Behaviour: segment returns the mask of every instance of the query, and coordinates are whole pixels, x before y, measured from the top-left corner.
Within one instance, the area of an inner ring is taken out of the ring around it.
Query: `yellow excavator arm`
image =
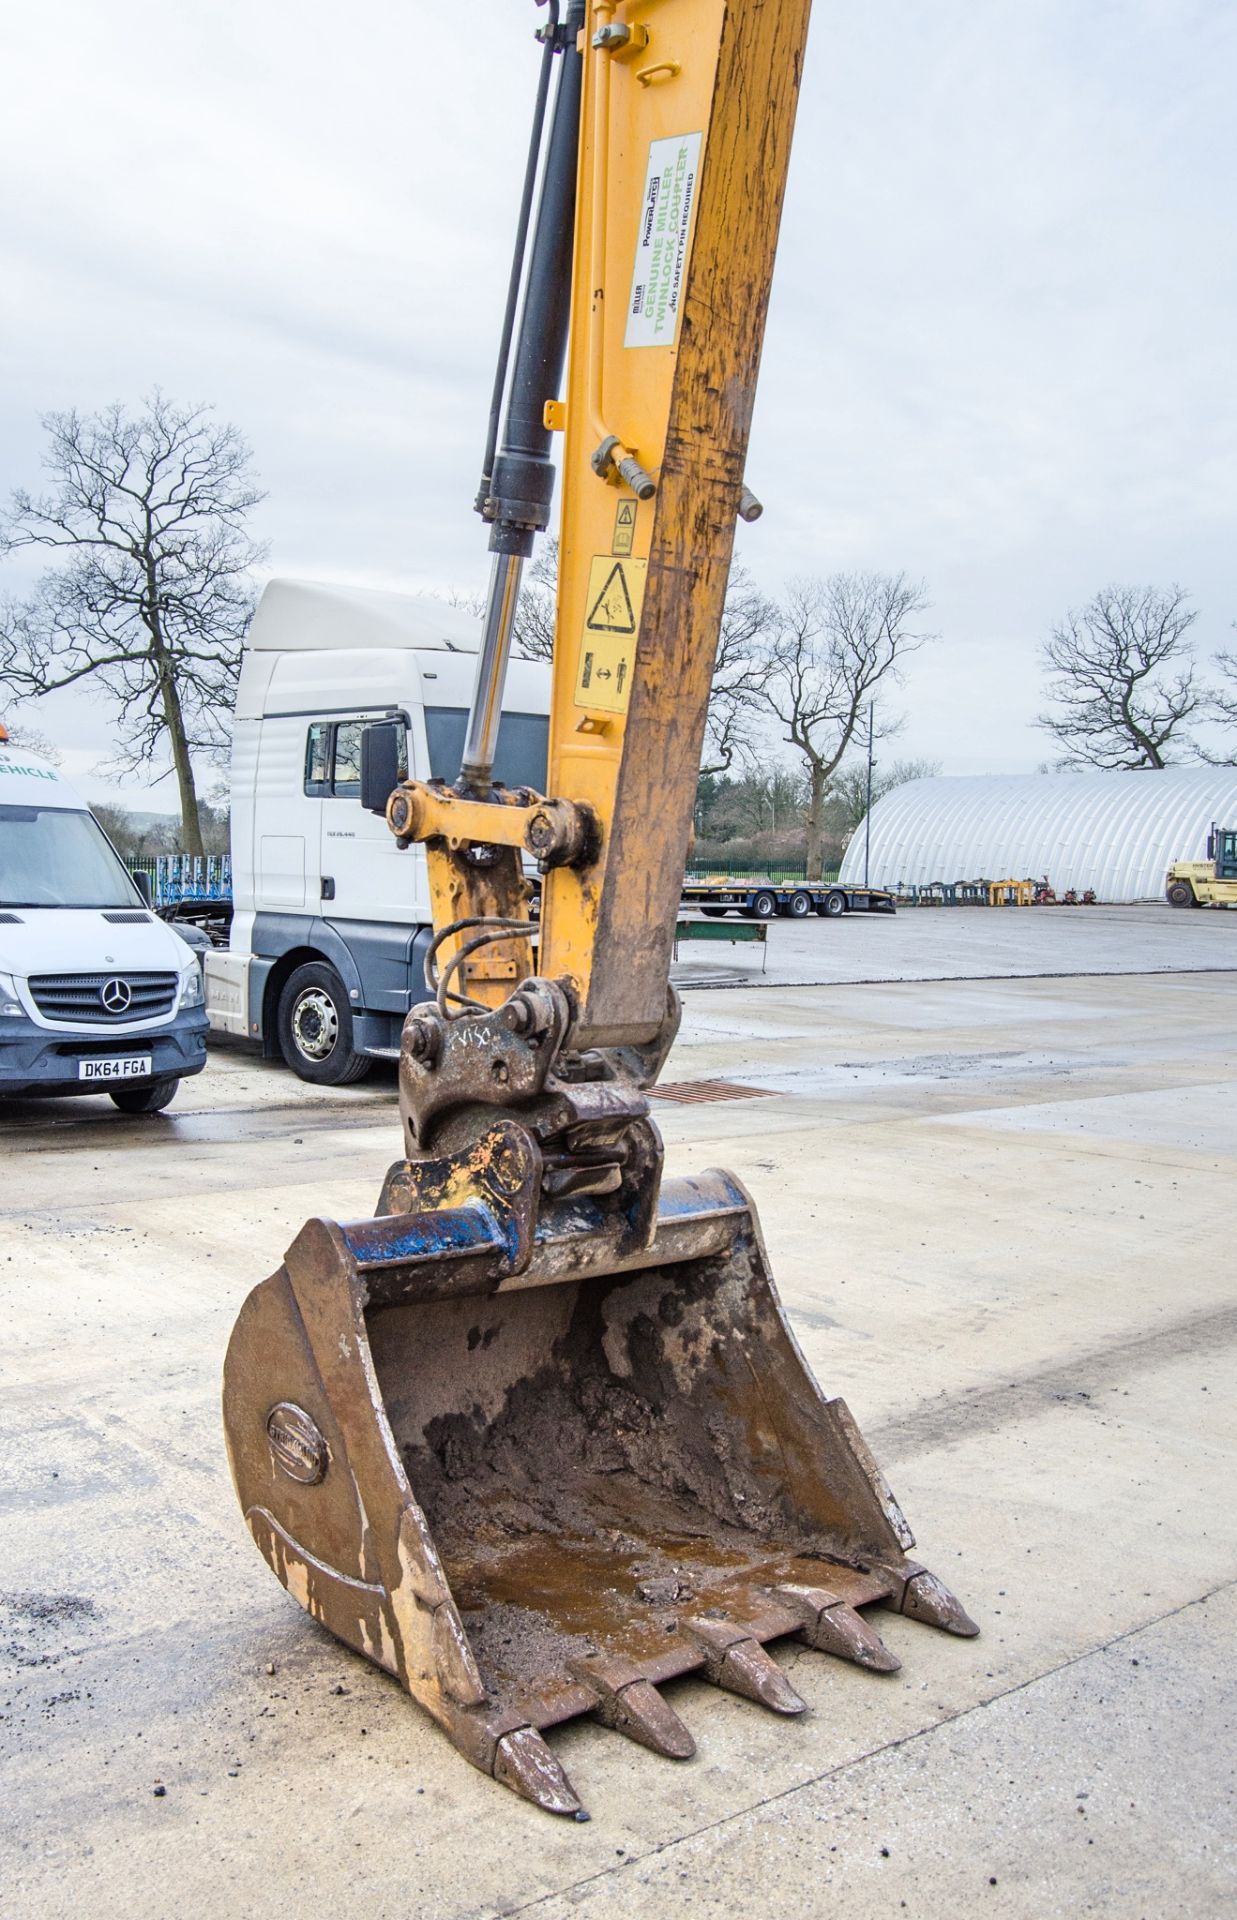
[[[478,506],[490,527],[492,579],[459,780],[395,783],[395,744],[379,727],[366,732],[362,799],[382,798],[400,843],[426,845],[435,918],[425,1000],[406,1019],[399,1067],[405,1154],[388,1170],[374,1219],[310,1222],[237,1319],[225,1367],[225,1425],[234,1480],[252,1537],[289,1592],[343,1640],[394,1674],[477,1767],[552,1812],[584,1814],[542,1732],[578,1713],[679,1760],[694,1746],[661,1685],[692,1672],[785,1715],[804,1707],[766,1645],[788,1635],[879,1673],[898,1665],[863,1610],[879,1603],[958,1634],[977,1630],[949,1591],[907,1555],[911,1533],[847,1409],[811,1379],[778,1304],[751,1201],[726,1173],[663,1181],[661,1142],[647,1100],[679,1022],[668,971],[736,517],[760,512],[744,478],[748,438],[810,0],[593,0],[549,1],[538,115],[558,77],[541,156],[541,192],[526,259],[518,253]],[[559,585],[546,794],[495,785],[494,754],[523,566],[550,520],[554,447],[563,433]],[[539,919],[531,915],[526,861],[543,873]]]
[[[446,843],[461,835],[536,852],[545,866],[538,972],[571,983],[578,1045],[649,1043],[664,1025],[669,964],[736,517],[760,512],[743,474],[809,13],[809,0],[745,6],[718,0],[637,0],[589,5],[578,39],[581,84],[566,396],[539,395],[543,417],[566,428],[548,778],[555,814],[532,802],[497,812],[487,789],[494,742],[465,768],[465,792],[410,786],[392,802],[392,825],[432,847],[437,929],[485,913],[520,917],[516,862],[507,863],[508,887],[474,881]],[[498,653],[482,655],[481,715],[496,723],[519,557],[495,566],[488,631],[499,630]],[[494,1000],[527,969],[527,952],[511,942],[461,968],[478,998]],[[485,817],[467,811],[473,796],[491,809]]]
[[[744,498],[746,453],[808,22],[809,0],[742,6],[711,0],[592,8],[586,73],[567,403],[558,621],[551,728],[550,791],[586,803],[603,826],[592,869],[566,865],[547,876],[543,912],[543,969],[576,982],[581,1044],[647,1040],[664,1018],[670,955],[694,808],[708,701],[737,514],[755,510]],[[601,484],[595,471],[612,439],[650,475],[652,498],[637,498],[611,452]]]

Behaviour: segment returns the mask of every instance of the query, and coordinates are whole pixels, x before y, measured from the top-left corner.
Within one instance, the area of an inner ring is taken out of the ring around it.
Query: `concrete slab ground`
[[[978,979],[692,994],[667,1080],[727,1079],[752,1095],[728,1104],[657,1106],[672,1172],[729,1165],[754,1191],[790,1317],[823,1386],[847,1398],[918,1532],[920,1555],[960,1593],[985,1630],[969,1643],[884,1615],[880,1629],[904,1666],[882,1679],[787,1643],[777,1650],[812,1711],[790,1723],[691,1680],[669,1690],[699,1742],[696,1760],[676,1766],[582,1723],[552,1739],[594,1816],[589,1826],[555,1823],[473,1773],[386,1678],[328,1639],[275,1584],[245,1535],[227,1478],[218,1422],[218,1371],[236,1308],[310,1213],[367,1213],[397,1143],[391,1082],[321,1094],[244,1055],[222,1051],[165,1117],[134,1122],[96,1101],[0,1112],[0,1461],[0,1908],[6,1916],[272,1916],[307,1910],[370,1920],[666,1916],[989,1915],[1222,1916],[1236,1908],[1237,1432],[1231,1197],[1237,1154],[1237,1058],[1232,977],[1216,971],[1105,978]]]
[[[754,944],[680,946],[680,986],[824,984],[865,981],[1192,971],[1237,967],[1237,912],[1229,910],[1173,910],[1165,902],[1125,906],[1014,908],[900,908],[895,915],[855,913],[837,919],[777,920],[769,924],[767,954]],[[740,924],[733,915],[719,925]]]

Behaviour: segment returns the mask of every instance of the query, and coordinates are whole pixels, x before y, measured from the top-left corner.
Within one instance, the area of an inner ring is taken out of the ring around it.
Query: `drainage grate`
[[[650,1090],[649,1098],[684,1104],[699,1104],[713,1102],[741,1100],[757,1097],[775,1097],[774,1090],[713,1080],[694,1082],[668,1083]]]

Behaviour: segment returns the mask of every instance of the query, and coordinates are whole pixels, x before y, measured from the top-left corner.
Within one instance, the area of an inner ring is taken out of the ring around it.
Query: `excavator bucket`
[[[751,1200],[724,1172],[657,1184],[656,1129],[644,1122],[645,1162],[621,1190],[551,1197],[554,1176],[527,1127],[496,1117],[465,1150],[392,1168],[375,1218],[347,1225],[309,1221],[278,1272],[251,1293],[234,1332],[225,1369],[225,1421],[233,1476],[250,1531],[276,1576],[319,1622],[398,1679],[474,1765],[551,1812],[588,1817],[542,1733],[581,1714],[669,1758],[690,1758],[694,1740],[660,1687],[689,1672],[784,1715],[804,1706],[766,1646],[789,1636],[881,1675],[899,1667],[870,1614],[881,1605],[959,1635],[978,1631],[947,1588],[907,1556],[913,1537],[844,1403],[819,1392],[780,1308]],[[651,1195],[654,1210],[641,1220],[631,1193]]]

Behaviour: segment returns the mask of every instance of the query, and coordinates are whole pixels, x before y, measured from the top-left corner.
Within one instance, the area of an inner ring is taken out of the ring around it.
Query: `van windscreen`
[[[530,787],[543,794],[546,787],[548,755],[548,716],[504,710],[501,717],[494,770],[494,780],[509,788]],[[467,709],[451,707],[425,707],[425,718],[430,760],[430,777],[453,782],[459,777],[468,718]]]
[[[26,805],[0,805],[0,908],[133,908],[142,904],[132,880],[91,814],[84,811]]]

